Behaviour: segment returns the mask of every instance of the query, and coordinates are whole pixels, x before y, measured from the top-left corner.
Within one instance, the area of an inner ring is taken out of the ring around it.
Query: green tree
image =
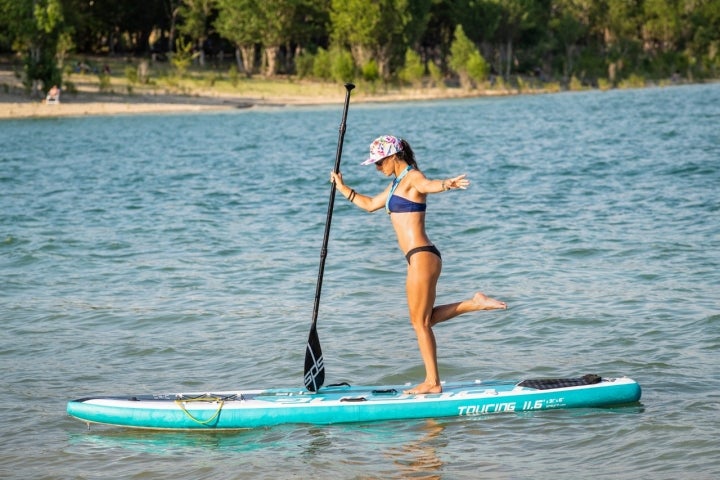
[[[454,39],[450,51],[450,58],[448,63],[451,69],[457,73],[463,86],[469,88],[473,86],[473,82],[476,84],[480,83],[486,79],[489,68],[476,46],[466,35],[462,26],[458,25],[455,30]]]
[[[562,73],[564,81],[568,82],[574,73],[575,61],[579,54],[581,41],[588,36],[589,24],[589,8],[593,0],[555,0],[549,25],[552,35],[561,51],[559,53],[563,59],[562,64]]]
[[[428,14],[428,18],[427,27],[419,41],[423,53],[428,61],[428,69],[432,68],[435,73],[442,73],[446,68],[446,61],[449,54],[449,49],[452,42],[455,27],[458,22],[458,18],[462,18],[462,14],[457,12],[460,8],[459,4],[466,0],[456,0],[451,2],[444,0],[432,0]]]
[[[579,77],[585,83],[609,76],[615,85],[634,74],[636,81],[648,73],[658,78],[677,71],[690,78],[717,77],[720,73],[720,0],[229,0],[0,0],[0,52],[15,51],[24,59],[26,86],[35,93],[58,82],[63,59],[71,49],[81,54],[113,55],[121,53],[148,54],[151,40],[163,49],[174,50],[176,38],[190,39],[199,47],[216,32],[236,46],[239,70],[254,72],[257,48],[262,48],[264,73],[292,72],[294,60],[302,58],[304,71],[324,62],[319,48],[351,51],[356,74],[359,66],[368,76],[374,60],[381,79],[389,80],[398,72],[406,80],[408,49],[417,52],[428,70],[432,69],[437,83],[447,71],[455,29],[458,25],[494,69],[506,77],[541,66],[544,72],[563,77],[566,82]]]
[[[330,53],[326,50],[324,48],[320,47],[314,57],[313,67],[312,72],[314,77],[324,80],[329,80],[332,76],[332,62],[330,57]]]
[[[686,0],[684,4],[685,16],[687,22],[684,26],[687,42],[687,61],[696,74],[703,76],[711,76],[717,78],[720,68],[720,2],[713,0],[702,0],[698,1]]]
[[[220,35],[232,42],[236,47],[236,57],[239,69],[243,71],[249,76],[254,72],[255,62],[255,45],[261,42],[262,18],[257,2],[253,0],[218,0],[219,13],[214,25]]]
[[[355,74],[355,65],[351,53],[346,50],[336,46],[330,51],[331,65],[331,75],[334,80],[341,83],[353,81]]]
[[[546,10],[541,0],[487,0],[488,6],[497,12],[497,20],[496,41],[499,46],[500,56],[502,60],[501,70],[505,79],[509,79],[515,60],[515,44],[523,39],[523,35],[532,30],[538,28],[542,29],[544,21],[543,15]]]
[[[289,42],[292,37],[292,26],[295,19],[296,10],[299,4],[296,0],[264,0],[263,2],[259,2],[261,19],[263,26],[261,30],[262,43],[264,51],[265,75],[272,76],[276,74],[278,69],[278,57],[281,47],[285,44]]]
[[[452,20],[455,25],[462,25],[463,29],[471,40],[476,43],[491,42],[494,40],[503,17],[503,6],[506,2],[502,1],[482,0],[456,0],[451,3]]]
[[[194,56],[193,51],[193,44],[189,42],[185,42],[182,37],[176,39],[176,47],[170,58],[174,67],[181,76],[185,75],[192,62]]]
[[[178,9],[178,14],[181,20],[178,26],[178,30],[182,33],[190,37],[195,43],[195,48],[197,52],[198,61],[201,66],[205,66],[205,57],[204,46],[209,34],[210,19],[213,14],[216,0],[184,0]]]
[[[159,32],[170,33],[169,45],[174,45],[174,22],[177,17],[180,0],[91,0],[61,0],[64,6],[64,12],[67,24],[74,28],[73,39],[78,51],[85,53],[115,54],[132,52],[136,54],[144,54],[149,51],[151,37]]]
[[[419,54],[411,49],[407,49],[405,57],[405,63],[399,74],[400,79],[404,82],[416,86],[420,86],[423,77],[425,73],[425,67]]]
[[[468,77],[477,85],[478,85],[486,81],[489,73],[489,66],[477,48],[476,50],[471,53],[466,66]]]
[[[638,60],[641,49],[641,42],[640,37],[643,14],[642,7],[640,0],[605,0],[607,4],[606,14],[603,20],[603,24],[606,34],[606,46],[609,58],[608,77],[614,85],[623,75],[623,71],[631,72],[634,61]]]
[[[328,36],[330,5],[330,0],[297,0],[297,6],[291,26],[292,30],[289,36],[290,43],[294,45],[294,50],[293,55],[296,56],[302,53],[314,53],[318,47],[328,45]],[[288,52],[292,49],[288,47]]]
[[[648,49],[654,52],[658,51],[662,52],[675,50],[680,34],[680,17],[676,0],[645,0],[643,6],[643,14],[644,20],[642,30],[643,40]]]
[[[261,2],[250,0],[217,0],[219,12],[215,25],[221,35],[234,43],[240,52],[246,72],[251,73],[253,65],[256,45],[262,45],[265,69],[264,73],[269,76],[275,75],[278,70],[279,56],[283,46],[290,56],[293,44],[297,45],[297,52],[302,51],[302,45],[311,42],[313,38],[319,35],[326,21],[328,12],[326,4],[321,0],[265,0]]]
[[[651,75],[668,77],[677,70],[680,63],[677,53],[682,37],[681,23],[678,2],[674,0],[645,0],[643,7],[643,17],[642,34],[643,54],[646,58],[646,67]]]
[[[356,65],[366,65],[372,58],[377,62],[381,78],[390,78],[393,63],[402,64],[402,59],[407,48],[419,39],[427,26],[430,1],[390,0],[332,0],[330,13],[332,42],[340,46],[350,47]]]
[[[5,34],[12,45],[13,50],[23,55],[24,75],[23,81],[28,91],[35,95],[46,92],[54,85],[62,86],[62,75],[58,65],[57,52],[60,43],[65,51],[70,43],[71,30],[65,23],[63,4],[60,0],[0,0],[0,9],[7,33]]]

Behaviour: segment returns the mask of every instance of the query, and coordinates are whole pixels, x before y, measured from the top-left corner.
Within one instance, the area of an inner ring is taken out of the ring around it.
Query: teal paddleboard
[[[409,386],[352,386],[345,384],[327,386],[315,392],[294,388],[198,393],[88,397],[70,401],[67,406],[67,414],[84,422],[136,428],[159,429],[238,429],[262,427],[291,423],[325,424],[460,416],[467,417],[490,414],[535,411],[555,409],[608,407],[638,402],[641,395],[640,384],[629,378],[601,378],[595,375],[586,375],[578,378],[525,380],[520,382],[496,381],[482,381],[449,383],[443,384],[443,392],[438,394],[406,394],[402,392]]]

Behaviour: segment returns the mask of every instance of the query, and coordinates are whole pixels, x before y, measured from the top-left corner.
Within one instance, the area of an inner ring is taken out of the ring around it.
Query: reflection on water
[[[374,463],[383,478],[408,478],[430,480],[442,478],[444,462],[441,453],[448,445],[443,423],[433,420],[420,420],[416,422],[388,422],[317,427],[281,426],[265,429],[225,431],[157,431],[108,427],[94,425],[87,431],[68,434],[70,451],[78,455],[91,453],[124,451],[123,458],[153,458],[157,461],[169,461],[178,456],[234,457],[240,462],[252,461],[262,464],[268,461],[283,462],[290,468],[298,461],[334,473],[346,475],[364,470],[368,462]],[[329,456],[339,459],[337,463],[327,465],[324,460]]]
[[[226,449],[239,452],[248,451],[269,446],[273,443],[272,438],[266,438],[262,442],[252,430],[221,431],[159,431],[136,429],[118,429],[111,427],[93,426],[86,433],[71,433],[69,437],[71,445],[87,448],[115,449],[119,448],[134,452],[157,455],[176,454],[183,451],[188,452],[199,450],[205,450],[209,451]]]
[[[416,440],[390,447],[386,454],[398,468],[397,474],[392,478],[409,478],[427,480],[439,480],[442,476],[443,462],[439,455],[438,450],[446,447],[448,443],[447,438],[441,435],[444,430],[444,426],[436,420],[427,420],[417,431],[423,435]]]

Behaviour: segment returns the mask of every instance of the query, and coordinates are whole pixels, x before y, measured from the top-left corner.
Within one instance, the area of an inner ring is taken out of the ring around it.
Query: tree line
[[[369,81],[414,83],[429,79],[438,82],[453,78],[471,87],[495,78],[509,83],[528,76],[565,83],[575,80],[591,86],[603,82],[613,85],[633,75],[655,79],[675,76],[693,81],[718,77],[720,62],[720,0],[123,0],[0,0],[0,52],[12,52],[22,59],[24,82],[45,89],[62,82],[63,64],[69,55],[116,55],[176,59],[191,58],[202,68],[210,58],[231,59],[241,73],[267,76],[290,75],[347,81],[359,78]]]

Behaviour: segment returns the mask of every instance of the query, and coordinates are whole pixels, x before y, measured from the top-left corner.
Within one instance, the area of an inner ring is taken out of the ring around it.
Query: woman
[[[471,299],[446,305],[434,306],[437,282],[442,268],[441,254],[428,238],[425,229],[426,194],[467,188],[469,182],[464,174],[450,179],[428,179],[418,168],[412,149],[406,141],[390,135],[385,135],[374,140],[370,146],[370,156],[362,165],[374,164],[377,170],[388,176],[394,175],[395,179],[384,191],[373,197],[360,194],[345,184],[341,173],[331,172],[331,180],[345,197],[359,208],[372,212],[385,207],[396,233],[399,245],[406,257],[408,265],[406,284],[406,290],[410,319],[417,336],[420,352],[426,369],[426,377],[424,382],[405,392],[411,394],[440,393],[442,389],[437,364],[436,343],[432,326],[467,312],[507,308],[505,303],[486,296],[479,291]]]

